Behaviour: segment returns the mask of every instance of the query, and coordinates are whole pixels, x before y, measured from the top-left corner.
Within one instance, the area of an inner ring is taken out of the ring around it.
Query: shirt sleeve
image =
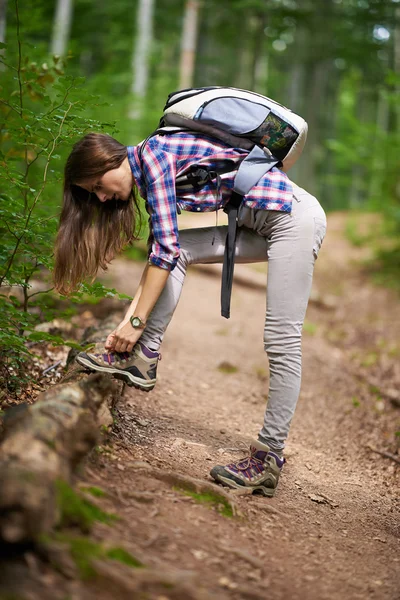
[[[146,182],[147,200],[147,207],[150,217],[152,241],[149,256],[149,262],[164,269],[171,270],[176,266],[180,253],[175,185],[176,169],[176,158],[161,147],[158,136],[154,136],[147,142],[142,155],[142,171]]]

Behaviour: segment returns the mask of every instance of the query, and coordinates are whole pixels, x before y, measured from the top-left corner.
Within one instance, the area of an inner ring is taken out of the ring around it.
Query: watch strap
[[[141,319],[141,317],[135,315],[130,317],[130,322],[133,328],[137,329],[141,329],[145,327],[146,326],[146,322]],[[139,321],[139,325],[133,323],[134,319],[135,321]]]

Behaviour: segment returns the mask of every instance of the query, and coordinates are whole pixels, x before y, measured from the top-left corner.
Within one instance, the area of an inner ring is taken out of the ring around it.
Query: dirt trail
[[[158,480],[134,461],[147,461],[150,465],[207,480],[210,466],[239,458],[261,425],[267,389],[267,364],[262,345],[265,294],[257,285],[266,276],[253,266],[241,266],[237,273],[255,283],[252,289],[234,284],[232,317],[228,322],[219,316],[220,280],[194,269],[189,273],[179,307],[165,339],[158,384],[151,394],[128,390],[119,407],[111,452],[104,454],[90,467],[90,482],[115,491],[119,498],[112,507],[124,518],[120,525],[99,535],[121,539],[150,563],[194,572],[195,589],[203,589],[207,598],[264,598],[271,593],[275,600],[396,599],[400,598],[399,489],[398,464],[372,452],[368,446],[396,452],[394,431],[399,429],[399,410],[392,406],[385,392],[399,389],[400,377],[398,361],[400,333],[398,298],[386,290],[373,287],[353,261],[366,252],[349,246],[343,235],[346,216],[338,214],[329,216],[329,232],[316,267],[313,298],[308,311],[303,344],[304,368],[302,391],[287,447],[287,463],[275,498],[235,497],[242,516],[231,519],[185,495],[167,483]],[[142,267],[119,261],[110,274],[117,289],[132,293]],[[181,597],[173,590],[145,597],[163,599]],[[152,492],[149,503],[139,503],[137,492]],[[224,361],[238,369],[230,374],[217,368]]]
[[[363,250],[352,248],[343,237],[346,216],[339,214],[328,216],[329,233],[317,263],[312,301],[307,314],[303,345],[304,365],[302,391],[287,446],[287,463],[274,499],[232,495],[240,514],[231,518],[185,494],[170,482],[161,481],[145,465],[207,480],[210,467],[239,458],[261,426],[268,386],[267,361],[261,344],[266,294],[258,284],[266,279],[264,267],[242,266],[236,272],[254,286],[234,285],[231,320],[219,317],[220,279],[198,269],[189,272],[180,303],[164,343],[157,386],[149,395],[128,388],[117,409],[116,422],[109,445],[91,459],[81,480],[111,491],[112,497],[101,502],[105,509],[119,513],[121,520],[111,528],[99,524],[94,531],[95,539],[122,544],[158,574],[166,569],[174,573],[168,586],[156,574],[144,592],[128,594],[105,576],[104,585],[75,586],[71,598],[224,599],[324,600],[355,599],[395,600],[400,598],[399,471],[398,464],[371,451],[368,446],[397,453],[395,431],[399,429],[399,409],[392,406],[390,399],[400,387],[399,357],[400,329],[398,299],[389,291],[373,287],[352,260],[361,258]],[[118,260],[108,275],[118,290],[133,294],[142,266]],[[218,367],[223,361],[237,368],[229,373]]]

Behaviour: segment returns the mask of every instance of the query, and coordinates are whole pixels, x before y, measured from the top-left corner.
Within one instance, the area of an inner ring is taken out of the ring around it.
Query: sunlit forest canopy
[[[96,94],[101,101],[87,108],[87,116],[116,123],[120,139],[128,145],[137,142],[155,128],[168,93],[179,88],[182,80],[181,61],[184,18],[188,3],[196,6],[197,26],[193,41],[194,55],[193,71],[190,75],[191,86],[224,85],[250,89],[270,96],[305,117],[309,124],[309,137],[304,155],[291,173],[292,178],[320,198],[327,209],[399,205],[399,126],[400,2],[389,0],[205,0],[191,3],[184,0],[120,0],[100,3],[89,0],[71,0],[71,19],[66,36],[67,72],[85,77],[85,89],[88,94]],[[54,47],[56,1],[38,0],[33,7],[27,2],[19,2],[21,40],[32,44],[27,54],[45,59]],[[146,83],[139,93],[134,84],[137,67],[138,38],[143,28],[139,14],[145,3],[151,20]],[[8,0],[5,33],[9,56],[17,53],[15,0]],[[143,104],[139,119],[131,109],[136,100]]]

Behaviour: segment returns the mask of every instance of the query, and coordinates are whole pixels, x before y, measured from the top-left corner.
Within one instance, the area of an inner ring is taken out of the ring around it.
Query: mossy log
[[[57,481],[62,480],[69,482],[79,462],[87,455],[97,442],[101,425],[110,424],[110,407],[121,396],[123,384],[103,374],[89,374],[72,359],[69,363],[68,371],[59,384],[53,386],[39,396],[34,404],[16,407],[6,414],[0,451],[0,544],[18,544],[36,541],[56,525],[60,517],[57,499]],[[85,343],[103,341],[116,324],[115,317],[103,322],[99,328],[85,336]],[[104,345],[99,343],[99,350]]]

